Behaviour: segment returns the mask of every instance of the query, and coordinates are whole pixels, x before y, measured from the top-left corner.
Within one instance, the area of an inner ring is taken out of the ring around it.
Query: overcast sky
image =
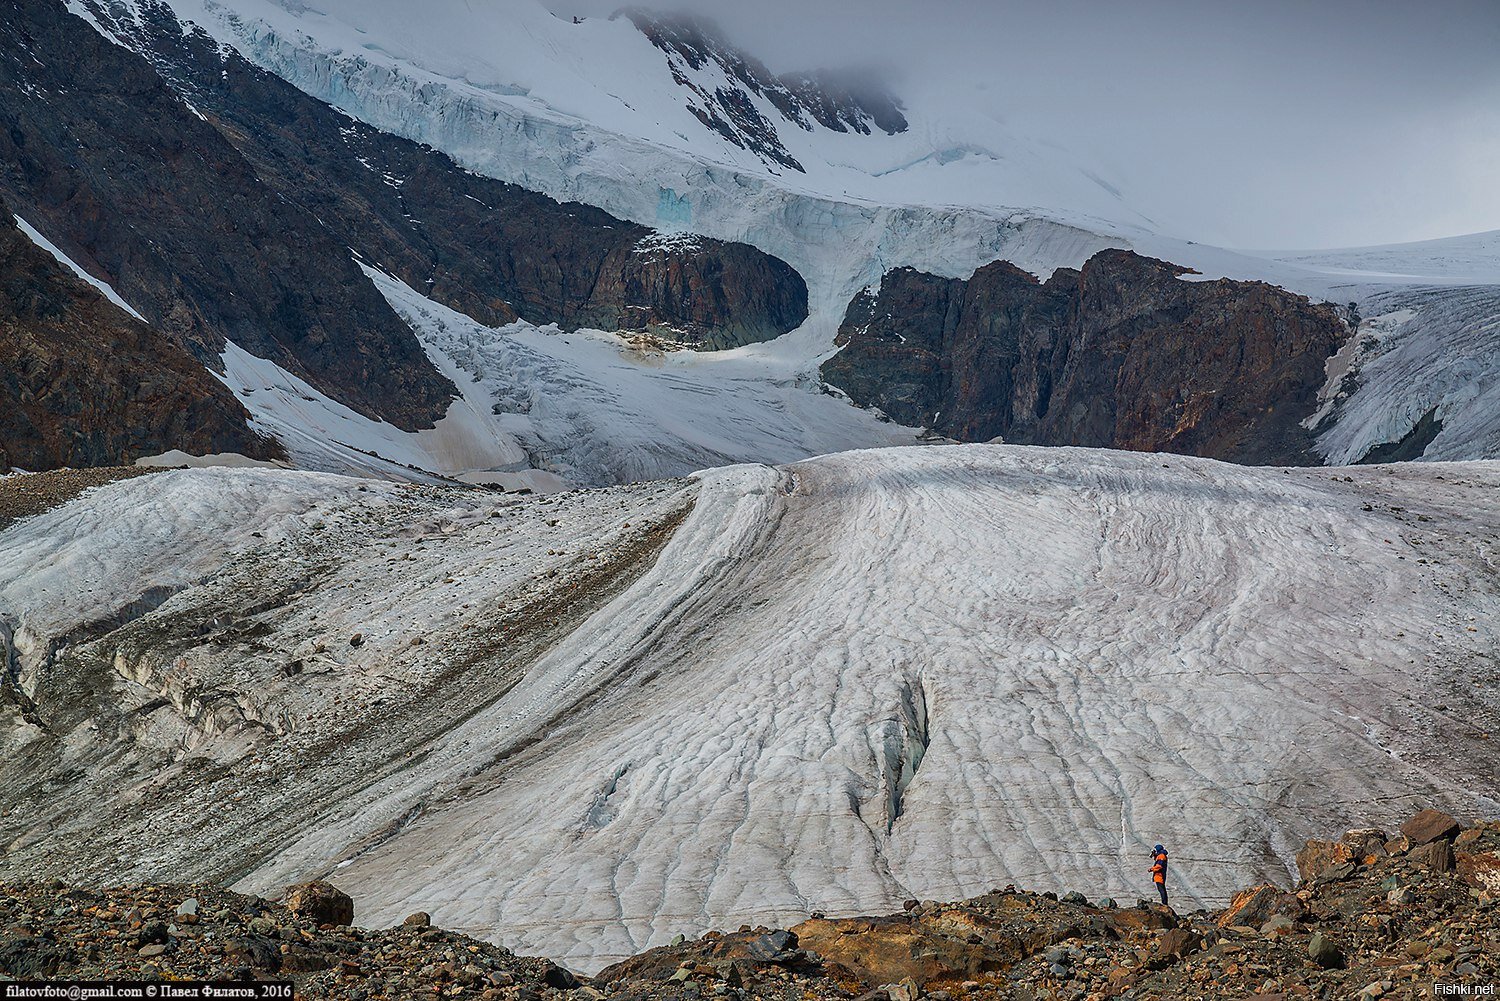
[[[774,71],[869,63],[889,66],[896,92],[937,94],[999,116],[1023,132],[1078,150],[1101,164],[1152,215],[1183,236],[1234,246],[1271,249],[1398,242],[1500,228],[1500,0],[1435,0],[1426,4],[1385,0],[1148,0],[1144,2],[965,0],[648,0],[643,5],[705,12]],[[550,0],[560,14],[608,15],[620,0]]]

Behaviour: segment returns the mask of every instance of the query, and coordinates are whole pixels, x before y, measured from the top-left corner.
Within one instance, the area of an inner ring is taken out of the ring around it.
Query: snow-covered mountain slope
[[[748,370],[765,358],[761,380],[778,383],[789,369],[810,389],[850,298],[898,265],[956,278],[994,260],[1007,260],[1044,277],[1060,266],[1076,267],[1104,247],[1125,248],[1195,268],[1205,276],[1263,280],[1321,299],[1359,303],[1363,316],[1376,317],[1393,294],[1414,317],[1394,338],[1361,334],[1361,344],[1402,353],[1380,366],[1361,348],[1363,382],[1342,380],[1348,358],[1330,361],[1329,406],[1321,411],[1319,454],[1348,462],[1404,439],[1434,405],[1443,424],[1433,456],[1474,457],[1500,453],[1487,404],[1497,314],[1474,309],[1486,294],[1471,289],[1500,284],[1500,251],[1492,234],[1407,246],[1310,253],[1228,251],[1161,234],[1110,184],[1071,154],[1007,131],[996,121],[963,119],[938,106],[905,108],[909,128],[836,131],[767,96],[773,84],[721,39],[700,35],[685,46],[638,15],[571,23],[531,0],[481,7],[444,0],[413,19],[403,4],[338,1],[312,6],[260,0],[169,0],[177,15],[318,98],[381,129],[432,144],[470,169],[558,197],[582,200],[637,222],[750,243],[791,263],[809,283],[811,315],[800,331],[744,353]],[[777,143],[801,169],[793,169],[703,120],[705,95],[731,95],[732,101],[773,126]],[[159,0],[72,0],[75,11],[126,16]],[[759,410],[756,423],[772,422],[776,411]],[[780,459],[740,452],[739,458]]]
[[[1111,186],[1036,141],[1011,134],[996,120],[954,122],[918,108],[911,123],[877,87],[840,87],[836,74],[796,74],[776,80],[751,55],[738,50],[708,22],[636,8],[574,24],[532,0],[475,6],[460,0],[434,0],[418,18],[399,0],[333,0],[315,6],[263,0],[165,0],[178,14],[268,65],[276,62],[290,78],[357,100],[378,81],[393,110],[402,102],[423,99],[485,111],[484,119],[545,122],[597,136],[603,131],[693,160],[776,177],[806,193],[857,197],[876,204],[996,204],[1068,208],[1138,221]],[[158,0],[73,0],[75,9],[150,9]],[[785,154],[780,160],[754,141],[756,128],[770,130],[770,143]],[[294,61],[327,78],[319,83],[292,70]],[[931,172],[941,170],[947,195],[938,198]],[[480,122],[470,114],[457,127]]]
[[[823,391],[802,370],[796,352],[770,353],[668,351],[601,330],[564,331],[521,321],[494,329],[428,298],[391,276],[366,266],[367,275],[417,335],[434,367],[457,386],[461,396],[435,428],[412,433],[368,418],[331,399],[295,375],[230,343],[223,357],[223,379],[252,416],[252,427],[281,441],[298,467],[367,477],[432,483],[445,479],[546,492],[570,486],[596,486],[684,475],[699,469],[742,462],[784,462],[845,449],[915,442],[920,433],[850,406],[842,397]]]
[[[0,830],[9,849],[0,867],[86,879],[233,878],[259,891],[323,873],[355,895],[364,921],[387,925],[411,911],[590,969],[681,932],[829,913],[880,912],[908,897],[962,896],[1011,881],[1131,899],[1144,885],[1143,848],[1160,839],[1179,847],[1174,874],[1184,900],[1211,902],[1250,880],[1285,876],[1301,838],[1334,828],[1392,821],[1430,804],[1467,815],[1498,810],[1494,673],[1500,605],[1500,468],[1484,462],[1284,471],[1144,454],[965,445],[855,452],[778,467],[731,466],[684,481],[512,500],[263,470],[168,472],[107,487],[0,533],[0,602],[15,652],[5,694],[47,729],[0,707]]]
[[[1375,290],[1361,300],[1368,317],[1342,351],[1330,360],[1328,393],[1333,395],[1333,419],[1319,436],[1317,449],[1330,462],[1500,458],[1500,284],[1457,288],[1412,287]]]
[[[1440,239],[1403,244],[1318,251],[1274,251],[1254,252],[1254,256],[1267,258],[1368,282],[1384,278],[1396,281],[1436,284],[1488,285],[1500,283],[1500,230]]]

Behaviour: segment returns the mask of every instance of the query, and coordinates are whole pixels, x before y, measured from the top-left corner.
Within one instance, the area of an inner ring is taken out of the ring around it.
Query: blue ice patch
[[[659,188],[659,197],[657,211],[657,225],[690,225],[692,220],[692,205],[686,196],[679,196],[672,188]]]

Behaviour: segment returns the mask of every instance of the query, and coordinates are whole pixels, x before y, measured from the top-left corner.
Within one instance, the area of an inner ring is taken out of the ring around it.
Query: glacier
[[[176,470],[111,485],[0,532],[0,600],[17,640],[20,680],[60,740],[13,721],[0,728],[0,866],[100,880],[235,877],[240,888],[270,894],[289,881],[325,875],[354,896],[362,924],[387,925],[420,908],[440,923],[590,970],[683,932],[895,909],[903,899],[964,897],[1007,882],[1130,899],[1146,890],[1142,853],[1156,840],[1174,844],[1177,893],[1188,906],[1215,905],[1245,883],[1287,877],[1301,839],[1339,828],[1389,824],[1427,805],[1466,815],[1500,810],[1496,753],[1482,730],[1500,707],[1488,678],[1497,641],[1500,466],[1480,462],[1304,469],[1247,468],[1198,459],[1102,451],[969,445],[855,451],[778,466],[739,464],[677,480],[527,498],[273,470]]]

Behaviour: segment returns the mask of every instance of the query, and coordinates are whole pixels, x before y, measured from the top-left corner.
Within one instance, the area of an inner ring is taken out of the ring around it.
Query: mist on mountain
[[[1500,228],[1500,77],[1500,6],[1485,0],[1444,0],[1434,5],[1338,2],[1310,6],[1285,0],[1253,5],[1156,0],[1119,5],[975,0],[871,0],[854,8],[837,0],[771,0],[751,5],[724,0],[659,0],[658,6],[705,14],[777,73],[844,64],[880,68],[913,107],[1001,117],[1012,128],[1085,155],[1165,229],[1221,244],[1244,247],[1320,247],[1382,244]],[[619,0],[548,0],[559,16],[609,17]]]

